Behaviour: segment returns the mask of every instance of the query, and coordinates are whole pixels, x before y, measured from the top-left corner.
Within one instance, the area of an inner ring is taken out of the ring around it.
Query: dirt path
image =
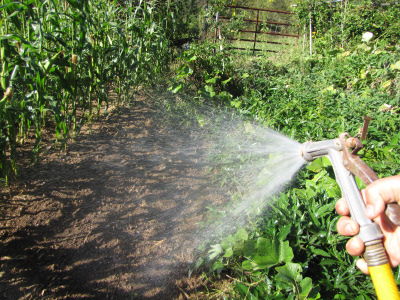
[[[196,223],[202,219],[203,208],[219,197],[202,186],[207,183],[200,158],[204,141],[199,141],[197,147],[193,147],[191,132],[180,130],[167,122],[153,107],[148,98],[143,96],[137,98],[133,107],[116,110],[108,119],[93,125],[90,132],[86,127],[76,140],[70,144],[67,151],[48,149],[48,153],[38,165],[21,170],[20,182],[10,190],[3,189],[0,211],[0,299],[173,299],[182,297],[182,288],[178,289],[175,282],[184,280],[185,294],[194,294],[199,285],[195,279],[187,280],[191,249],[189,237],[192,233]]]

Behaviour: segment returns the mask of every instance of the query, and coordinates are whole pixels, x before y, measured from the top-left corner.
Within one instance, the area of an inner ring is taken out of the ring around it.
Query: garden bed
[[[1,272],[0,299],[62,299],[71,298],[94,299],[170,299],[195,295],[202,286],[201,278],[187,278],[191,256],[187,236],[202,217],[202,209],[207,201],[215,200],[215,195],[205,193],[197,194],[196,190],[202,185],[204,172],[200,163],[195,163],[196,158],[188,152],[181,152],[190,136],[181,132],[178,136],[172,128],[167,125],[146,96],[142,95],[137,97],[130,108],[115,108],[108,117],[83,128],[82,133],[63,150],[54,149],[53,137],[48,133],[41,149],[47,152],[38,165],[30,165],[28,156],[23,154],[23,148],[19,153],[25,160],[25,166],[20,171],[21,176],[17,183],[2,191],[0,230],[1,241],[0,254]],[[199,144],[197,151],[201,151],[203,145]]]

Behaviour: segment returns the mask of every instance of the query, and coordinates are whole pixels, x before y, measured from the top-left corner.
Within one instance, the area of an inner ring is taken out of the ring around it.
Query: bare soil
[[[191,237],[197,224],[203,219],[204,207],[215,202],[219,196],[203,187],[207,182],[201,159],[205,141],[199,141],[198,147],[188,149],[188,143],[192,138],[190,131],[179,130],[165,120],[149,98],[143,94],[136,97],[131,107],[117,108],[110,112],[108,117],[82,128],[81,133],[62,150],[54,148],[54,139],[51,134],[45,135],[40,163],[29,164],[29,143],[19,150],[23,164],[20,168],[18,181],[10,187],[1,189],[0,214],[0,299],[173,299],[202,298],[202,287],[207,284],[201,277],[188,278],[188,272],[192,257]]]

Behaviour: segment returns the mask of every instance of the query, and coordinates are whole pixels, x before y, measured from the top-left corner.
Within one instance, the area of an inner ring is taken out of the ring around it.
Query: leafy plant
[[[35,144],[32,150],[36,158],[40,150],[42,128],[53,125],[58,143],[66,140],[70,135],[78,133],[83,123],[94,116],[94,109],[98,115],[101,107],[105,107],[105,113],[111,102],[108,96],[111,89],[117,94],[116,105],[127,103],[139,84],[152,78],[166,68],[170,57],[167,38],[167,31],[163,25],[173,22],[173,9],[170,4],[163,6],[151,1],[102,1],[92,0],[88,1],[68,0],[40,1],[32,0],[23,2],[7,0],[3,0],[0,7],[1,29],[0,43],[1,51],[0,63],[1,67],[0,106],[0,152],[1,176],[7,181],[17,173],[16,152],[19,144],[24,142],[33,131],[35,135]]]
[[[201,44],[192,44],[190,49],[183,52],[179,58],[182,62],[176,71],[177,75],[171,82],[170,90],[176,93],[184,86],[192,85],[196,88],[199,94],[205,97],[219,99],[226,102],[236,95],[241,93],[240,85],[237,84],[237,79],[231,76],[234,72],[232,65],[232,58],[223,52],[219,51],[213,54],[213,50],[215,46],[213,43],[204,42]]]
[[[354,45],[362,40],[358,38],[365,32],[371,32],[379,39],[382,44],[391,43],[399,39],[398,30],[400,24],[395,16],[399,15],[400,5],[379,5],[379,3],[367,0],[357,1],[349,1],[345,3],[323,2],[312,0],[301,1],[296,8],[300,26],[309,30],[310,18],[311,20],[313,36],[315,43],[315,50],[321,53],[344,47],[345,44]]]
[[[340,49],[320,44],[323,55],[318,54],[311,57],[296,56],[285,66],[262,57],[243,60],[237,58],[231,62],[229,77],[240,86],[240,93],[234,94],[227,90],[231,95],[229,99],[230,106],[245,114],[255,117],[269,127],[278,130],[299,141],[331,139],[346,131],[353,135],[357,135],[362,125],[362,117],[367,115],[372,117],[367,140],[360,155],[381,177],[400,173],[398,144],[399,118],[399,85],[398,76],[399,46],[393,46],[393,40],[388,39],[383,42],[387,28],[380,33],[373,35],[372,39],[363,41],[360,34],[348,40],[347,47]],[[233,279],[236,298],[301,299],[346,299],[350,298],[367,299],[374,297],[374,291],[370,279],[355,269],[355,261],[345,250],[346,238],[334,233],[338,217],[334,210],[335,202],[342,196],[328,159],[318,159],[302,170],[291,188],[271,201],[271,205],[262,218],[250,226],[226,237],[219,243],[214,244],[209,250],[207,258],[213,261],[211,269],[219,274],[226,274]],[[211,84],[214,89],[214,77],[198,76],[198,89]],[[195,70],[188,61],[181,78],[188,78],[186,70]],[[320,34],[319,38],[329,40],[331,30]],[[218,68],[210,74],[220,74]],[[212,97],[220,97],[219,92]]]

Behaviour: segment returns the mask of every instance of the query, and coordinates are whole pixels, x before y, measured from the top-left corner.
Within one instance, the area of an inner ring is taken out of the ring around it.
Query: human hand
[[[379,225],[384,236],[383,240],[390,264],[394,267],[400,264],[400,227],[392,223],[385,213],[386,204],[396,202],[400,205],[400,175],[398,175],[377,180],[366,187],[362,192],[363,199],[366,204],[366,216],[371,219]],[[359,227],[358,223],[349,217],[350,213],[347,203],[344,199],[340,199],[336,204],[336,211],[342,216],[337,223],[337,229],[340,234],[346,236],[353,236],[359,233]],[[359,256],[363,254],[364,250],[364,244],[361,239],[357,237],[353,237],[346,243],[346,249],[352,256]],[[369,274],[368,267],[364,259],[358,259],[356,265],[364,274]]]

